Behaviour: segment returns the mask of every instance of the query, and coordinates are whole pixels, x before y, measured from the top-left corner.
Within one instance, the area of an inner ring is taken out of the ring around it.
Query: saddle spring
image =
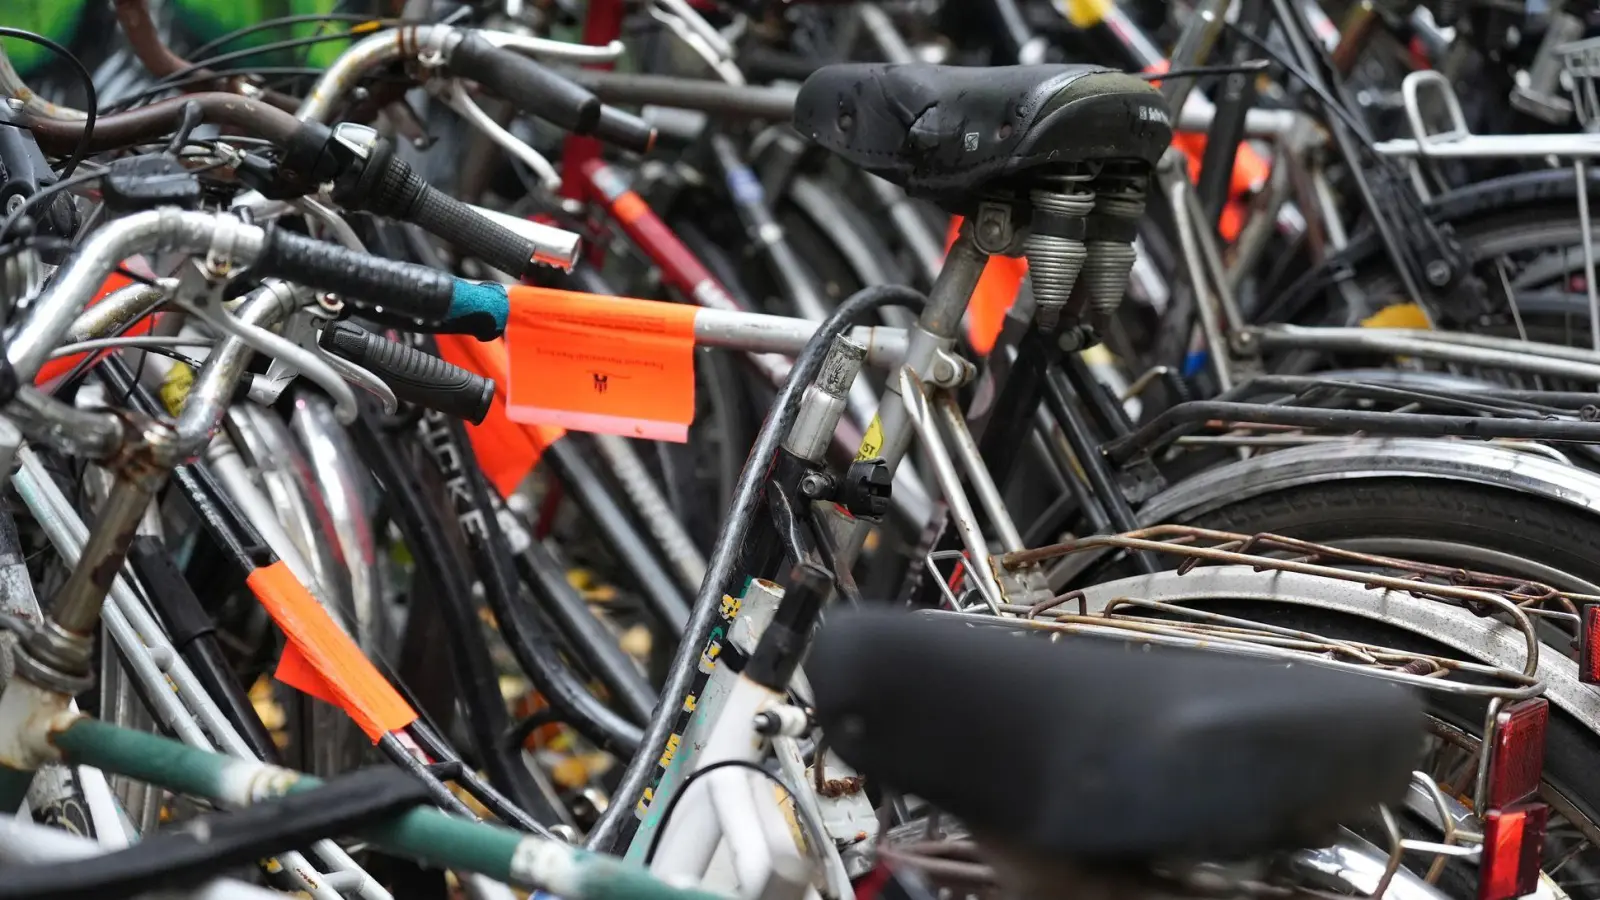
[[[1087,257],[1070,302],[1072,309],[1080,314],[1086,307],[1097,317],[1108,317],[1116,311],[1126,293],[1137,254],[1134,245],[1138,223],[1145,212],[1147,174],[1126,169],[1112,170],[1108,166],[1093,183],[1095,204],[1086,221]]]
[[[1031,190],[1029,196],[1033,206],[1032,228],[1024,244],[1024,253],[1028,264],[1033,293],[1037,303],[1037,326],[1043,330],[1053,331],[1062,324],[1062,313],[1067,308],[1079,276],[1089,256],[1085,241],[1086,229],[1085,219],[1095,207],[1095,193],[1088,188],[1093,174],[1056,175],[1051,186]]]

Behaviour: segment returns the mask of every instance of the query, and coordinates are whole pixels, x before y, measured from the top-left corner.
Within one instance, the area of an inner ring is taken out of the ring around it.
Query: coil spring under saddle
[[[1088,175],[1059,176],[1051,186],[1032,190],[1029,195],[1033,208],[1031,228],[1024,247],[1033,293],[1037,303],[1036,324],[1043,330],[1052,331],[1059,327],[1078,278],[1088,257],[1085,218],[1093,209],[1095,196],[1086,184],[1092,176]]]
[[[1109,316],[1116,311],[1126,293],[1137,254],[1134,245],[1138,223],[1145,210],[1147,176],[1143,173],[1105,171],[1093,183],[1096,204],[1086,220],[1086,240],[1087,256],[1069,304],[1070,308],[1080,314],[1087,308],[1098,317]]]

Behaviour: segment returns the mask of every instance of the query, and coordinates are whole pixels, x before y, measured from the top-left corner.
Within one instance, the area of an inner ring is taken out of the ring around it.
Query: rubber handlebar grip
[[[255,268],[258,275],[279,277],[316,289],[338,294],[346,300],[375,311],[408,319],[425,326],[440,326],[451,317],[456,279],[451,275],[420,265],[381,258],[275,228],[269,230]]]
[[[534,267],[539,247],[523,236],[480,214],[469,206],[430,185],[404,160],[390,152],[381,152],[368,163],[380,169],[351,194],[364,194],[337,199],[381,215],[411,222],[493,267],[517,278],[525,277]]]
[[[595,138],[624,150],[641,154],[649,152],[654,146],[657,135],[656,129],[639,117],[612,106],[604,106],[597,126],[593,134]]]
[[[547,120],[576,134],[592,134],[601,119],[602,103],[593,93],[525,56],[494,46],[475,31],[468,31],[463,39],[450,51],[448,66],[452,72],[477,82],[512,103],[525,112]]]
[[[355,251],[279,229],[271,229],[255,267],[260,276],[274,276],[336,294],[359,307],[370,317],[403,328],[434,333],[467,334],[484,341],[502,335],[510,311],[505,288],[497,284],[477,284],[422,265],[391,260]]]
[[[481,425],[490,408],[495,392],[495,382],[417,348],[385,338],[347,322],[336,322],[322,332],[319,342],[323,348],[373,373],[392,389],[398,399]]]

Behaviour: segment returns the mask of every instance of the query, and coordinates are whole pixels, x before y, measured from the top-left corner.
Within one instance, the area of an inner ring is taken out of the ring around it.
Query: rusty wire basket
[[[1544,584],[1395,557],[1353,551],[1279,535],[1251,535],[1179,525],[1162,525],[1123,534],[1096,536],[1006,555],[996,560],[1001,569],[1016,570],[1081,553],[1111,550],[1151,553],[1177,561],[1175,583],[1201,566],[1241,566],[1259,573],[1284,573],[1356,584],[1372,592],[1373,603],[1381,603],[1386,591],[1454,606],[1503,623],[1520,636],[1526,658],[1519,669],[1341,639],[1186,607],[1157,597],[1133,595],[1142,578],[1124,579],[1130,590],[1120,592],[1114,584],[1068,592],[1033,605],[1001,605],[1002,617],[974,616],[973,621],[1068,634],[1088,634],[1162,645],[1204,648],[1347,669],[1427,689],[1516,702],[1542,693],[1537,673],[1540,642],[1531,623],[1536,616],[1575,625],[1580,604],[1600,601],[1600,597],[1563,592]],[[1089,592],[1104,596],[1109,589],[1114,596],[1091,609]]]

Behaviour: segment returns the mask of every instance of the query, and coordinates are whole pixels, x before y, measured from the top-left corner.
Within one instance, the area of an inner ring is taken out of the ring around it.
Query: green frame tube
[[[361,832],[358,836],[393,854],[450,869],[473,872],[520,887],[551,892],[566,900],[726,900],[710,892],[672,887],[641,868],[614,858],[496,825],[455,817],[433,808],[417,808]],[[202,796],[229,806],[240,806],[273,797],[313,790],[322,784],[321,779],[295,771],[197,749],[163,737],[82,717],[52,735],[52,742],[69,762],[94,766],[106,772],[136,778],[174,792]]]

